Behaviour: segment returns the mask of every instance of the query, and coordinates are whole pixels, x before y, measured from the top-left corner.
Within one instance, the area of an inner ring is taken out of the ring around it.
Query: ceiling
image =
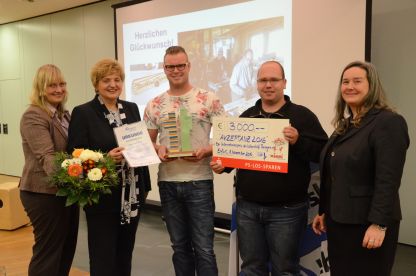
[[[3,24],[33,17],[46,14],[71,8],[91,3],[104,1],[106,0],[0,0],[0,24]],[[376,14],[394,11],[396,9],[396,1],[386,0],[373,0],[373,14]],[[401,4],[400,7],[416,7],[416,0],[400,0]],[[113,2],[124,2],[129,0],[121,0],[117,1],[113,0]]]
[[[71,8],[95,2],[101,2],[96,0],[0,0],[0,24],[2,24],[20,20],[29,18],[54,12]]]

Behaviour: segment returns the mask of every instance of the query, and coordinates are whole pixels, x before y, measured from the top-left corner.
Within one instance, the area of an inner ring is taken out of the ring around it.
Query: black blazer
[[[351,129],[345,134],[338,137],[333,133],[323,150],[320,157],[321,179],[321,196],[320,213],[328,213],[328,207],[332,219],[340,223],[361,224],[373,223],[383,225],[388,225],[393,221],[397,221],[401,219],[400,201],[398,192],[401,180],[407,149],[410,144],[407,125],[403,117],[391,111],[372,109],[363,119],[359,127]],[[329,163],[330,172],[324,170],[325,158],[330,158]],[[329,178],[331,183],[326,183]],[[327,192],[330,187],[330,193]]]
[[[108,121],[104,116],[101,104],[96,96],[93,100],[84,104],[74,108],[71,117],[68,134],[68,152],[70,153],[76,148],[83,148],[93,150],[99,150],[105,154],[118,146],[116,140],[113,130]],[[87,207],[88,211],[95,212],[120,212],[121,196],[121,186],[114,190],[111,195],[107,195],[101,196],[99,204]],[[127,123],[133,123],[141,120],[139,110],[135,103],[119,100],[122,104],[126,117]],[[143,191],[149,191],[151,187],[149,172],[147,166],[136,168],[139,178],[139,188]],[[144,203],[144,192],[142,192],[141,202]]]

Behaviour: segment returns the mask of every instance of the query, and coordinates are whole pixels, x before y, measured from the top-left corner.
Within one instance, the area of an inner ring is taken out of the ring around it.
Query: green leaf
[[[83,208],[88,202],[83,203],[82,204],[80,200],[78,203],[78,204],[80,208]]]
[[[92,203],[93,201],[96,205],[99,201],[99,197],[100,197],[99,193],[93,193],[91,196]]]
[[[65,204],[65,207],[68,207],[74,204],[74,202],[71,203],[67,197]]]
[[[84,206],[88,203],[88,198],[84,196],[81,196],[78,202],[79,206],[83,207]]]
[[[66,206],[69,206],[77,202],[79,198],[78,197],[77,195],[71,194],[69,195],[68,196],[66,202]]]
[[[67,196],[69,193],[68,189],[64,188],[60,188],[56,194],[58,196]]]

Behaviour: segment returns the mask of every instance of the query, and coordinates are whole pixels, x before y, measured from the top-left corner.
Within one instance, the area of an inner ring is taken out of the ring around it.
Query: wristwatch
[[[385,232],[387,230],[387,226],[385,225],[374,224],[378,230]]]

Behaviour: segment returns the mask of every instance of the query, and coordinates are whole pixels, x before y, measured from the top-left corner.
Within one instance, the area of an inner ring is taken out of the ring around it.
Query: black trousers
[[[86,211],[86,215],[88,230],[88,243],[90,263],[90,276],[131,276],[132,256],[139,219],[139,216],[132,218],[130,224],[120,225],[120,213],[98,213]]]
[[[35,193],[21,190],[20,195],[22,203],[32,223],[35,242],[33,246],[33,255],[29,265],[28,276],[64,276],[69,274],[76,248],[79,218],[79,209],[77,205],[65,207],[65,202],[66,198],[48,194]]]
[[[340,224],[334,221],[328,215],[326,219],[328,243],[328,255],[329,259],[331,276],[390,276],[394,262],[395,254],[397,246],[399,229],[400,222],[398,221],[388,227],[382,246],[377,249],[369,249],[362,247],[362,242],[366,231],[369,225]]]

